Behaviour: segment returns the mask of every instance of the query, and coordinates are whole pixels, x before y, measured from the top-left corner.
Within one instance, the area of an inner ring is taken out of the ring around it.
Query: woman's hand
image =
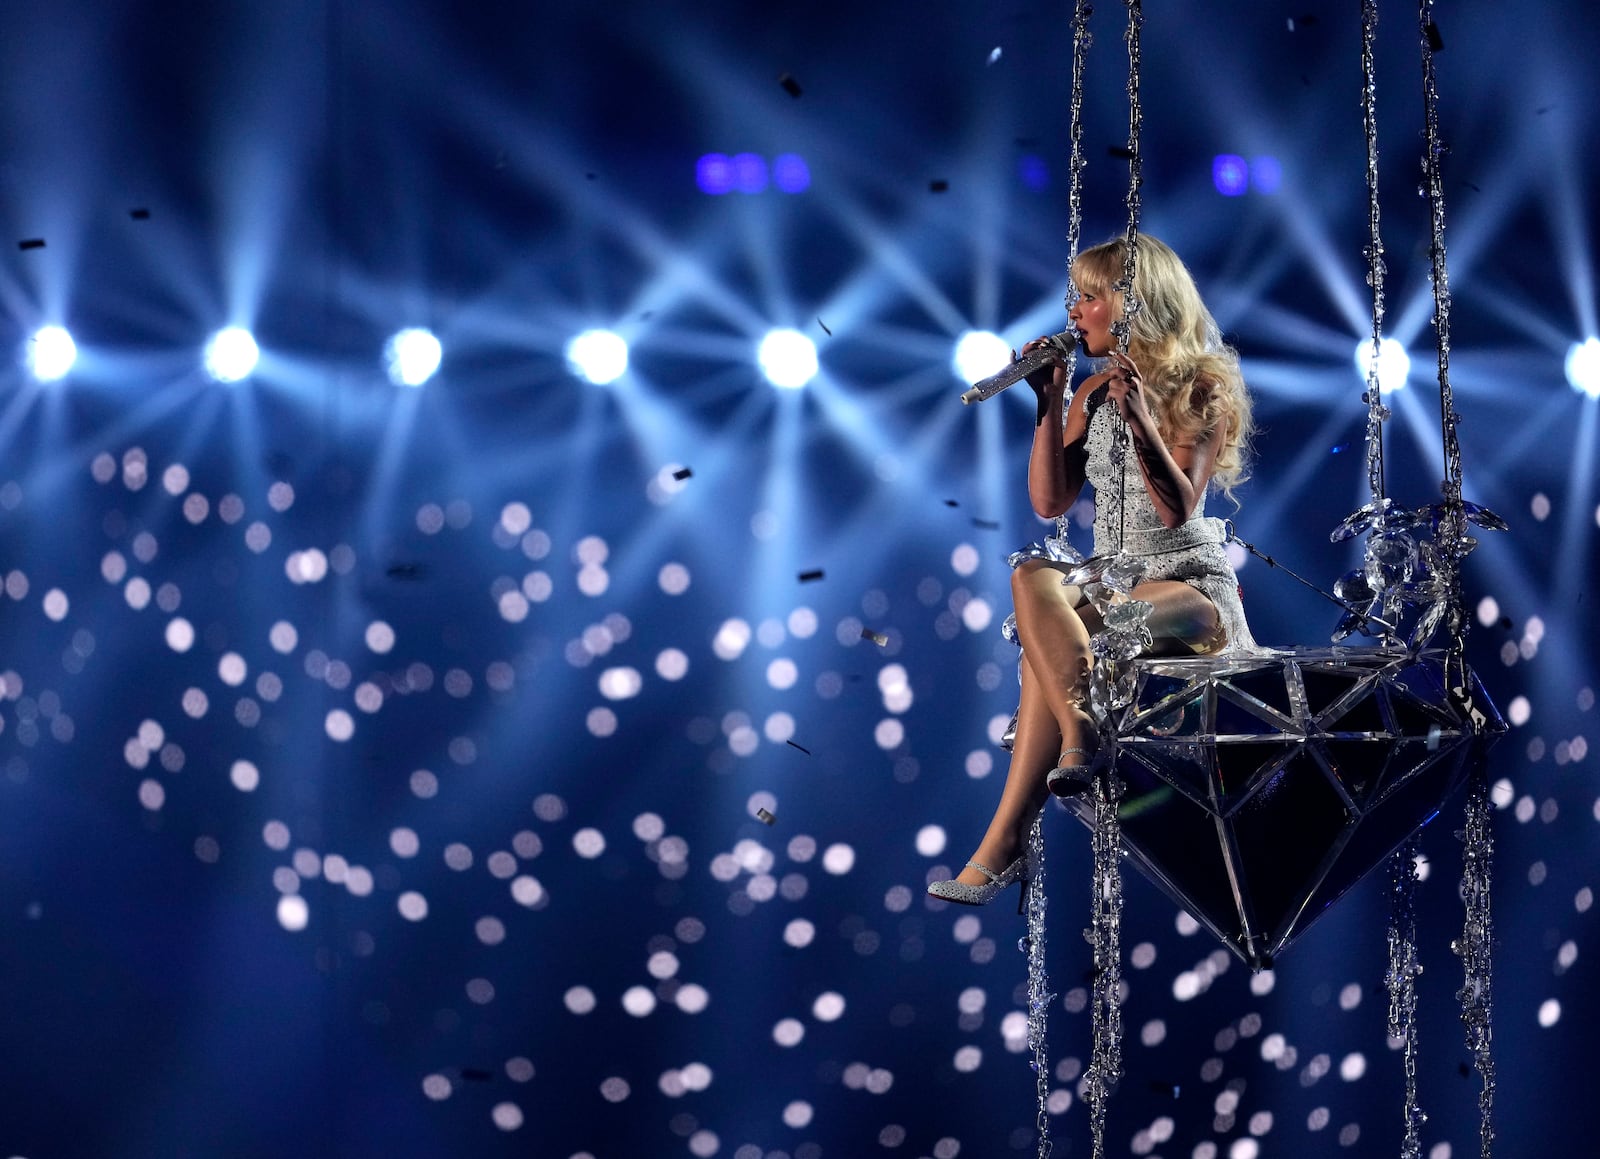
[[[1146,405],[1142,388],[1142,378],[1136,363],[1125,353],[1113,349],[1109,356],[1111,363],[1106,373],[1108,396],[1133,432],[1145,441],[1157,436],[1157,426]]]
[[[1062,361],[1058,360],[1031,373],[1026,378],[1026,380],[1043,401],[1048,392],[1064,393],[1067,385],[1067,371]],[[1024,345],[1020,356],[1026,356],[1045,346],[1050,345],[1047,338],[1041,337]]]

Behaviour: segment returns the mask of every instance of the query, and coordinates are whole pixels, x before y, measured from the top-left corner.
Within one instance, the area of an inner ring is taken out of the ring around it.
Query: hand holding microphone
[[[1034,349],[1025,353],[1001,370],[977,383],[961,395],[962,402],[968,405],[988,399],[1037,371],[1063,363],[1070,356],[1078,341],[1077,331],[1070,329],[1042,338]]]

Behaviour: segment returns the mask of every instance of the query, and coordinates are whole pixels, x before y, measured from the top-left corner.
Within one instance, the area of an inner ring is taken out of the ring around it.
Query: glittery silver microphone
[[[1012,362],[998,372],[975,384],[961,395],[961,401],[968,405],[990,398],[1037,370],[1065,361],[1075,348],[1079,338],[1076,330],[1069,329],[1047,337],[1041,346]]]

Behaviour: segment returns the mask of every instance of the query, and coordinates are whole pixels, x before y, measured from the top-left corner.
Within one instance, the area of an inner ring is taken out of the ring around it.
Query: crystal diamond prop
[[[1328,648],[1265,652],[1239,657],[1139,660],[1136,698],[1115,715],[1115,770],[1125,784],[1120,823],[1127,858],[1254,969],[1265,968],[1329,907],[1431,819],[1484,760],[1488,748],[1506,727],[1477,678],[1468,671],[1463,689],[1448,689],[1444,653],[1377,648]],[[1079,797],[1067,805],[1085,824],[1092,824],[1092,804]]]

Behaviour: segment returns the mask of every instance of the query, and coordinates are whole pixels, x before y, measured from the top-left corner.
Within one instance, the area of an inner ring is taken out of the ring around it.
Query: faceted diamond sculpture
[[[1374,648],[1329,648],[1263,652],[1239,657],[1140,660],[1135,699],[1113,715],[1116,772],[1126,786],[1119,816],[1128,859],[1255,969],[1264,968],[1322,913],[1429,820],[1460,787],[1506,727],[1481,684],[1469,671],[1463,689],[1447,689],[1444,653]],[[1076,797],[1067,804],[1086,824],[1092,824],[1092,806]]]

